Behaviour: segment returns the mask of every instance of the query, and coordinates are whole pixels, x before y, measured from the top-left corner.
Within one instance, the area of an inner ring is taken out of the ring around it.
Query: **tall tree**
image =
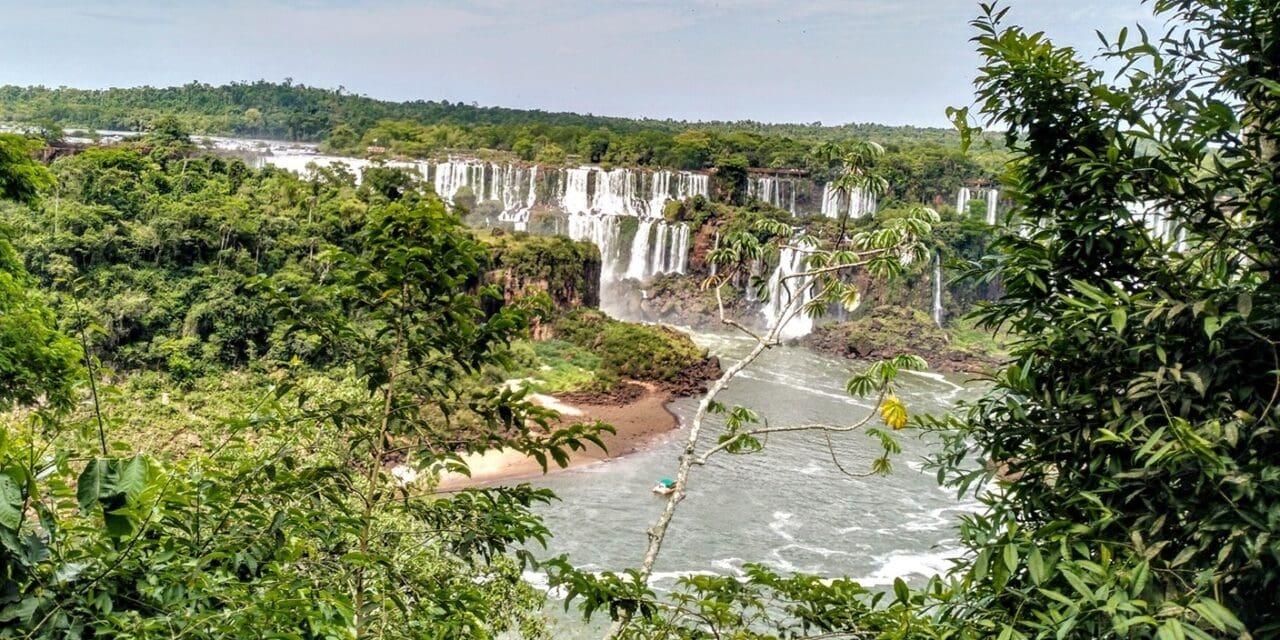
[[[945,611],[971,633],[1019,637],[1237,637],[1246,630],[1259,638],[1280,634],[1280,402],[1280,185],[1274,141],[1280,136],[1280,4],[1272,0],[1158,0],[1151,5],[1171,26],[1159,37],[1126,30],[1104,41],[1105,53],[1123,68],[1113,81],[1043,35],[1005,24],[1005,10],[985,5],[976,40],[985,62],[978,80],[980,114],[991,124],[1008,126],[1006,141],[1015,156],[1006,175],[1022,226],[996,242],[997,254],[977,270],[1002,279],[1007,295],[978,312],[987,327],[1006,327],[1020,338],[990,394],[953,423],[942,468],[960,488],[985,485],[999,468],[1006,481],[987,497],[988,511],[965,521],[961,535],[972,551],[959,575],[963,595]]]

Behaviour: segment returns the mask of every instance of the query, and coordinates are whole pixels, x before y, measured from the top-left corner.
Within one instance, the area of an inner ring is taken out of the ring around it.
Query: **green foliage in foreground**
[[[1115,84],[1045,36],[1002,23],[1004,12],[989,6],[975,23],[984,64],[978,82],[981,114],[990,122],[1010,126],[1006,142],[1016,155],[1006,178],[1022,223],[994,243],[992,256],[974,264],[974,276],[1001,280],[1007,293],[975,314],[982,328],[1011,333],[1010,363],[998,372],[988,395],[952,416],[916,420],[946,445],[933,463],[941,482],[982,496],[984,511],[964,518],[958,534],[967,551],[952,570],[917,589],[896,581],[890,594],[866,592],[848,581],[784,576],[752,566],[741,579],[686,577],[676,595],[659,599],[646,587],[641,571],[590,577],[568,573],[564,582],[585,608],[628,621],[620,637],[721,638],[857,637],[907,639],[1271,638],[1280,635],[1280,429],[1280,291],[1274,278],[1280,261],[1280,100],[1277,7],[1271,0],[1160,0],[1152,4],[1173,30],[1160,41],[1124,32],[1104,50],[1125,67]],[[750,238],[719,250],[744,253],[755,244]],[[1152,207],[1173,229],[1132,210]]]
[[[267,353],[293,363],[284,369],[259,361],[248,382],[273,381],[258,388],[194,389],[130,400],[108,387],[90,386],[81,405],[68,415],[57,403],[6,415],[0,453],[0,638],[286,637],[301,638],[486,638],[508,631],[538,637],[540,595],[521,580],[525,546],[549,535],[531,509],[554,496],[525,485],[437,496],[427,493],[438,470],[466,473],[465,454],[506,446],[546,463],[564,464],[567,451],[600,444],[598,424],[549,430],[550,414],[524,401],[522,394],[475,382],[486,369],[508,367],[510,341],[524,335],[532,315],[523,306],[505,304],[500,289],[480,284],[490,254],[436,198],[388,189],[355,195],[347,177],[305,183],[269,172],[250,176],[238,165],[174,155],[175,145],[158,145],[160,158],[125,149],[99,152],[59,168],[76,195],[43,212],[9,209],[15,220],[29,220],[38,265],[54,287],[85,270],[101,278],[102,289],[68,288],[61,307],[94,320],[119,293],[108,274],[148,273],[149,294],[171,296],[162,285],[199,283],[217,288],[208,303],[252,306],[248,318],[230,310],[213,329],[259,324],[269,342],[240,341],[241,353]],[[29,277],[5,245],[3,315],[21,326],[0,323],[5,357],[3,403],[31,404],[37,391],[56,401],[74,373],[77,350],[55,332]],[[272,203],[236,191],[236,181],[250,179],[307,203],[274,219],[286,229],[331,222],[332,240],[263,233],[257,223],[271,218]],[[156,329],[120,332],[95,347],[123,363],[180,336],[172,323]],[[184,441],[174,452],[149,439],[108,444],[154,416]],[[303,362],[318,355],[348,380],[322,381]],[[221,219],[195,203],[219,204],[239,213]],[[327,217],[354,200],[359,217]],[[203,350],[202,366],[218,366],[220,350]],[[133,402],[159,404],[115,420]],[[226,403],[207,411],[194,405],[201,397]],[[53,228],[36,231],[48,212],[55,216]],[[176,374],[187,364],[171,356],[167,363]],[[63,233],[72,223],[92,233]],[[141,317],[156,310],[142,301]],[[225,341],[195,340],[206,347]]]

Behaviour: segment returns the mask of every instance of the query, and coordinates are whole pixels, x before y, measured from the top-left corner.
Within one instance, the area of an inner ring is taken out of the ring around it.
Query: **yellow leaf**
[[[900,430],[906,426],[908,419],[907,409],[903,403],[894,395],[887,395],[881,405],[880,410],[881,416],[886,425],[895,430]]]

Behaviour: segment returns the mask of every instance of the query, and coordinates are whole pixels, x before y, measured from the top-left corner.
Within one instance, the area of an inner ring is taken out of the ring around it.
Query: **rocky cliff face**
[[[521,297],[545,292],[558,310],[582,307],[597,308],[600,303],[600,280],[601,260],[599,252],[592,244],[555,236],[535,236],[523,234],[503,234],[490,237],[489,242],[493,259],[492,268],[487,274],[486,281],[501,285],[507,302]]]
[[[599,252],[594,245],[558,236],[533,236],[525,234],[499,234],[483,238],[491,247],[492,264],[485,276],[485,283],[500,285],[506,303],[545,294],[556,313],[578,308],[598,308],[600,303],[600,283],[601,261]],[[531,337],[537,341],[550,337],[549,328],[535,320]]]

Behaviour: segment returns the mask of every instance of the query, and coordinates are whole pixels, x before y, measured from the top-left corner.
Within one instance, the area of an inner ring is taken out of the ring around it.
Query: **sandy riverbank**
[[[570,452],[568,469],[626,455],[644,447],[652,441],[678,427],[678,419],[666,406],[672,399],[672,394],[650,383],[637,383],[644,389],[638,398],[624,403],[609,403],[565,402],[549,396],[536,396],[532,399],[538,404],[559,411],[562,425],[598,420],[608,423],[616,429],[616,433],[602,435],[607,452],[589,444],[587,450]],[[471,477],[455,474],[445,474],[439,482],[438,491],[449,491],[474,486],[539,476],[543,471],[536,461],[515,451],[507,450],[495,450],[484,454],[465,457],[471,469]],[[549,472],[561,470],[552,465]]]

